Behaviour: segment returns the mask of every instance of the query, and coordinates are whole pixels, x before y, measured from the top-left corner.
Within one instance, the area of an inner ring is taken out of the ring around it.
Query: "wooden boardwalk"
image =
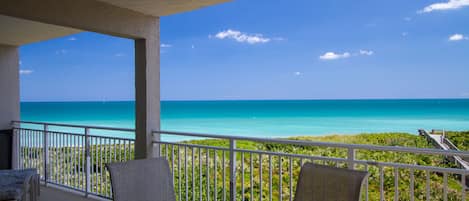
[[[423,136],[429,141],[436,147],[445,150],[460,150],[452,143],[446,138],[441,134],[437,134],[429,133],[426,131],[422,129],[419,130],[419,135]],[[469,170],[469,162],[458,156],[452,156],[454,157],[450,157],[450,160],[455,162],[457,166],[463,169]]]

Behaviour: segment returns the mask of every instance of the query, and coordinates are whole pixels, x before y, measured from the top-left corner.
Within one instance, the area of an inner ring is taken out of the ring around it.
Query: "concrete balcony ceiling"
[[[52,12],[56,12],[55,19],[66,9],[72,12],[78,12],[72,7],[82,5],[94,7],[94,10],[99,9],[103,9],[104,16],[113,6],[113,16],[122,12],[122,16],[142,16],[155,17],[164,16],[189,11],[208,6],[226,2],[231,0],[88,0],[79,2],[50,0],[38,2],[39,1],[23,0],[15,1],[9,0],[0,2],[0,44],[17,46],[73,34],[83,31],[79,29],[66,26],[59,26],[61,23],[50,24],[34,21],[42,18],[41,14],[31,17],[28,13],[33,13],[41,9],[45,10],[49,7]],[[69,3],[71,5],[58,6],[52,4],[61,4],[65,4]],[[88,15],[87,10],[83,9],[82,15]]]
[[[226,2],[231,0],[98,0],[118,7],[125,8],[147,15],[154,16],[165,16],[169,15],[193,10],[208,6]]]
[[[0,30],[0,44],[18,46],[25,44],[36,42],[68,35],[77,33],[82,31],[81,30],[48,24],[23,19],[0,15],[0,27],[2,27]]]

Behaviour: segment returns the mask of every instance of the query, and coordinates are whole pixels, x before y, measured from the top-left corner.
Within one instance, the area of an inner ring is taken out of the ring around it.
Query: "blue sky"
[[[236,0],[229,3],[171,16],[161,17],[161,96],[163,100],[272,99],[350,99],[373,98],[469,98],[469,25],[469,0],[423,0],[419,1],[397,0],[378,0],[358,1],[336,0],[322,1],[300,0]],[[21,100],[26,101],[81,101],[104,100],[134,100],[134,72],[133,41],[94,33],[81,33],[74,35],[27,45],[20,48]]]

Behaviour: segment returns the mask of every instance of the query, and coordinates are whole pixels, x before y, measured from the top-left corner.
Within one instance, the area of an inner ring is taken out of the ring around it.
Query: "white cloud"
[[[117,53],[113,56],[117,57],[121,57],[126,56],[124,53]]]
[[[468,37],[465,36],[461,34],[454,34],[450,36],[449,36],[448,40],[451,41],[457,41],[464,40],[468,40]]]
[[[35,71],[26,69],[22,69],[20,70],[19,71],[20,75],[28,75],[33,73]]]
[[[165,44],[163,43],[159,46],[162,48],[169,48],[173,46],[170,44]]]
[[[320,56],[319,55],[319,59],[324,60],[334,60],[338,59],[347,58],[351,56],[352,55],[348,52],[347,52],[340,54],[339,52],[339,54],[332,52],[326,52],[326,53]]]
[[[348,52],[340,53],[331,52],[327,52],[319,57],[319,59],[324,60],[332,60],[348,58],[352,56],[370,56],[374,54],[374,51],[370,50],[360,50],[357,52],[352,54]]]
[[[74,41],[78,39],[75,37],[71,37],[67,39],[70,41]]]
[[[217,33],[214,37],[218,39],[232,39],[238,41],[236,42],[252,44],[265,43],[269,42],[273,39],[265,37],[261,34],[255,33],[257,34],[252,34],[244,33],[240,31],[236,30],[229,29],[224,31]],[[283,38],[275,38],[275,40],[283,40]],[[209,38],[213,37],[210,34]]]
[[[362,55],[370,56],[374,54],[374,52],[370,50],[359,50],[359,54]]]
[[[448,0],[448,2],[436,3],[427,6],[421,10],[418,11],[418,13],[428,13],[433,11],[448,10],[452,10],[461,8],[467,6],[469,6],[469,0]]]
[[[298,76],[302,75],[302,72],[296,71],[298,72],[294,72],[294,75]]]

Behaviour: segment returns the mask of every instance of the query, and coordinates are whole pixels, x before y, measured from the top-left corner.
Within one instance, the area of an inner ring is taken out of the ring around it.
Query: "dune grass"
[[[187,192],[189,198],[202,196],[203,200],[216,197],[220,200],[225,196],[229,199],[229,152],[169,145],[160,147],[162,154],[167,157],[170,162],[171,168],[175,170],[175,184],[177,196],[181,195],[183,201]],[[308,161],[293,158],[263,155],[262,159],[258,154],[240,151],[236,153],[237,195],[236,200],[265,200],[270,200],[269,188],[273,189],[272,194],[272,200],[279,200],[280,189],[284,200],[290,197],[289,178],[290,162],[292,166],[293,190],[296,184],[302,162]],[[412,174],[415,178],[414,187],[414,200],[426,200],[426,179],[428,174],[430,181],[430,200],[443,200],[444,190],[444,175],[440,173],[415,170],[411,172],[410,169],[383,167],[383,180],[384,200],[393,200],[397,188],[399,192],[399,200],[405,201],[410,200],[410,179]],[[433,148],[423,137],[406,133],[366,133],[355,135],[303,136],[285,138],[292,140],[296,140],[389,146],[396,146],[426,148]],[[84,189],[84,152],[83,147],[61,147],[49,150],[52,165],[50,180]],[[107,162],[132,160],[134,151],[132,143],[126,147],[109,145],[91,145],[91,190],[95,193],[110,197],[109,175],[102,165]],[[347,158],[347,150],[342,148],[291,145],[245,141],[237,141],[237,149],[263,151],[267,153],[286,153],[307,156],[320,156],[332,158]],[[453,167],[441,156],[366,150],[356,150],[356,160],[387,162],[449,168]],[[368,184],[368,200],[380,200],[380,186],[379,167],[370,165],[366,167],[370,173]],[[461,200],[462,190],[461,179],[458,175],[448,174],[447,178],[448,188],[447,192],[448,200]],[[229,140],[220,140],[206,139],[186,141],[180,143],[228,148]],[[36,163],[40,165],[43,160],[41,157],[42,149],[38,148],[24,149],[25,163]],[[455,144],[463,144],[467,143],[465,132],[454,132]],[[316,160],[317,163],[347,168],[347,164]],[[254,162],[252,176],[254,183],[250,184],[250,162],[251,156]],[[269,183],[269,164],[272,164],[271,187]],[[365,170],[365,166],[356,164],[355,169]],[[260,189],[264,190],[261,199]],[[399,182],[396,187],[396,176]],[[241,191],[243,185],[246,191]],[[222,191],[224,186],[227,191]]]
[[[330,142],[352,144],[361,144],[387,146],[395,146],[425,148],[434,148],[425,139],[419,136],[407,133],[367,133],[355,135],[302,136],[285,138],[292,140]],[[246,141],[238,141],[236,146],[240,149],[253,150],[260,150],[268,152],[274,152],[298,154],[308,156],[319,156],[339,158],[347,158],[347,150],[339,148],[308,146],[289,145],[272,143],[262,143]],[[356,155],[356,159],[370,161],[388,162],[448,168],[451,167],[442,156],[416,154],[412,153],[405,153],[363,150],[357,150]],[[393,200],[395,193],[396,186],[395,182],[397,172],[398,178],[399,200],[410,200],[410,181],[411,173],[409,169],[396,168],[383,167],[384,178],[383,187],[385,192],[384,196],[384,200]],[[416,170],[411,172],[415,179],[414,184],[414,200],[426,200],[426,178],[428,173],[430,180],[430,200],[443,200],[444,190],[443,184],[444,180],[444,176],[440,173],[430,172]],[[370,175],[368,187],[369,189],[368,194],[369,200],[380,200],[380,187],[379,168],[370,166],[368,169]],[[461,200],[462,188],[459,175],[454,175],[448,174],[448,200]],[[190,144],[207,145],[221,147],[228,147],[230,143],[226,140],[193,140],[184,142]],[[259,200],[259,188],[270,189],[265,185],[266,181],[261,188],[258,182],[254,182],[254,198],[250,197],[249,189],[244,192],[238,192],[238,195],[245,194],[245,200]],[[250,155],[245,153],[244,161],[240,161],[238,154],[237,157],[238,167],[244,162],[245,172],[249,172],[248,168]],[[279,186],[279,179],[277,175],[278,169],[278,165],[273,177],[272,188],[276,190]],[[295,181],[299,173],[300,162],[293,160],[296,164],[294,170],[293,176]],[[286,181],[282,181],[283,195],[289,197]],[[324,164],[333,166],[346,167],[348,164],[335,164],[332,162],[323,162]],[[286,161],[286,158],[272,157],[272,164],[277,164],[279,160]],[[266,156],[261,162],[264,168],[270,164]],[[268,172],[263,170],[262,180],[268,181]],[[248,174],[244,179],[244,186],[250,186]],[[254,172],[254,180],[260,179],[259,171]],[[273,200],[280,200],[276,197],[279,193],[275,190],[273,193]],[[264,192],[262,200],[270,200]],[[288,172],[287,167],[283,167],[281,172]],[[241,186],[240,181],[236,182],[239,190]],[[364,169],[364,166],[357,166],[357,169]],[[184,174],[178,175],[184,178]],[[221,159],[221,154],[217,156]],[[224,182],[219,181],[219,184]]]
[[[469,151],[469,131],[447,131],[449,132],[445,132],[446,137],[460,150],[465,151]]]

